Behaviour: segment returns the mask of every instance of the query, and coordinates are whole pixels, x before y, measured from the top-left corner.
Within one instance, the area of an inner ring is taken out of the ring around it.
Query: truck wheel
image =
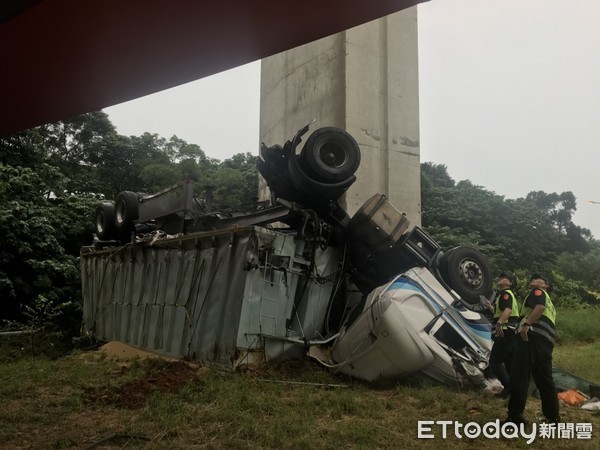
[[[361,156],[359,147],[353,137],[345,131],[341,129],[333,127],[325,127],[317,130],[311,134],[303,148],[301,153],[301,157],[307,169],[314,174],[314,176],[322,181],[331,182],[341,181],[348,178],[354,174],[360,165]]]
[[[472,247],[464,246],[460,246],[451,250],[444,255],[441,260],[440,271],[448,284],[453,289],[460,295],[462,299],[471,304],[479,304],[481,295],[488,297],[492,291],[492,283],[490,267],[485,256],[480,252]]]
[[[339,198],[357,178],[353,175],[340,181],[324,181],[314,178],[314,175],[306,173],[302,168],[298,157],[292,155],[288,161],[288,173],[291,184],[292,191],[295,191],[294,200],[304,204],[324,204],[329,200]]]
[[[115,203],[114,221],[116,230],[120,233],[129,232],[134,228],[134,221],[138,219],[139,215],[139,201],[138,196],[136,193],[129,191],[123,191],[117,195]]]
[[[110,240],[114,239],[116,234],[114,206],[113,202],[103,202],[96,208],[94,220],[95,232],[100,240]]]

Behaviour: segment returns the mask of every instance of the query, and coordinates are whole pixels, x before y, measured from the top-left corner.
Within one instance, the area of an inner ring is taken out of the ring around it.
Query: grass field
[[[588,307],[573,309],[559,309],[557,315],[557,330],[559,343],[582,342],[591,342],[600,340],[600,307]]]
[[[447,440],[440,439],[438,430],[435,439],[417,439],[417,421],[422,420],[450,420],[483,424],[505,416],[505,403],[478,389],[439,386],[414,378],[397,383],[371,385],[332,375],[308,360],[293,360],[232,373],[161,359],[115,359],[97,350],[70,355],[53,361],[28,357],[0,364],[0,447],[12,449],[58,449],[62,448],[93,449],[123,448],[176,449],[210,448],[223,449],[252,448],[326,449],[415,448],[600,448],[600,416],[572,407],[563,407],[562,412],[563,422],[593,424],[592,440],[538,439],[529,447],[523,439],[458,438],[451,432]],[[598,354],[600,341],[564,344],[556,348],[556,364],[574,373],[600,383],[600,358],[591,357]],[[541,414],[539,400],[530,398],[526,412],[531,421]]]

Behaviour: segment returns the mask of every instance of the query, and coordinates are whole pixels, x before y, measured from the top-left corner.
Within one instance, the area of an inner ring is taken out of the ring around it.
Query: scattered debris
[[[561,402],[565,405],[572,406],[577,406],[583,403],[590,398],[586,395],[575,389],[568,389],[570,390],[563,391],[558,393],[558,397]]]

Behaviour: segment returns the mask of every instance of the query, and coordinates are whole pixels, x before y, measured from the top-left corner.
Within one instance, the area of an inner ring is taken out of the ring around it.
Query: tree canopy
[[[422,163],[421,168],[422,225],[445,248],[468,243],[477,245],[488,257],[496,274],[506,271],[528,273],[535,271],[558,274],[585,284],[584,288],[591,292],[600,292],[600,282],[597,275],[600,268],[600,249],[598,241],[593,239],[590,230],[577,226],[572,220],[577,205],[575,195],[569,191],[560,193],[530,192],[524,198],[507,199],[469,181],[455,182],[448,173],[445,164]]]

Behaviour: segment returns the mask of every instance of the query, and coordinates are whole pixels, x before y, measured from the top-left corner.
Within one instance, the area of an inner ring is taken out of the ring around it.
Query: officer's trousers
[[[559,403],[555,386],[552,376],[552,354],[554,345],[549,340],[530,331],[528,335],[529,341],[523,341],[520,335],[516,335],[516,345],[510,375],[509,391],[510,397],[508,404],[508,416],[514,418],[522,415],[526,404],[528,393],[530,376],[533,377],[540,395],[542,404],[542,412],[549,421],[559,421]]]
[[[490,357],[490,366],[494,374],[503,385],[504,389],[508,390],[509,376],[511,369],[511,362],[513,357],[516,340],[515,331],[511,329],[506,329],[503,337],[494,337],[494,342]]]

